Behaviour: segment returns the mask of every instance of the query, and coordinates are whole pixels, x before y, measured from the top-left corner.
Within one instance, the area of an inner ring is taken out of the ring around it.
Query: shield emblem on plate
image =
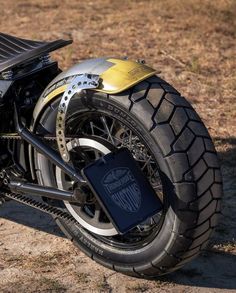
[[[103,178],[102,183],[108,195],[116,205],[127,212],[137,212],[141,205],[141,192],[138,183],[134,177],[130,169],[126,167],[121,167],[119,168],[115,168],[110,170]]]

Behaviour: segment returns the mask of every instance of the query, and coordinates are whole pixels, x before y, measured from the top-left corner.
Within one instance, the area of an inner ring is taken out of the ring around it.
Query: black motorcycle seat
[[[24,63],[34,59],[50,52],[68,45],[72,43],[72,40],[63,40],[61,39],[50,42],[46,42],[29,40],[16,37],[2,33],[0,33],[0,72],[6,71]]]

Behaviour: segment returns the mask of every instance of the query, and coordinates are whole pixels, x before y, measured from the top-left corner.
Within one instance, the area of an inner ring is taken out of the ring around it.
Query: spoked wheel
[[[70,129],[70,134],[81,136],[79,140],[80,149],[72,143],[70,141],[67,146],[70,152],[74,166],[80,169],[102,156],[117,148],[124,147],[129,149],[140,166],[144,174],[149,180],[157,194],[162,200],[163,196],[162,185],[158,169],[158,165],[154,157],[142,141],[133,130],[129,129],[127,125],[121,123],[118,119],[109,117],[103,113],[86,112],[86,114],[76,115],[71,119],[67,121],[67,128]],[[98,237],[105,242],[115,244],[124,248],[126,244],[130,247],[130,245],[138,245],[139,241],[144,243],[150,237],[156,234],[158,225],[161,218],[161,212],[135,228],[124,236],[119,236],[116,230],[106,216],[106,215],[94,197],[91,191],[88,190],[88,196],[91,203],[80,206],[65,201],[65,205],[69,211],[80,224],[89,231],[102,236],[111,236],[118,235],[115,237]],[[75,183],[57,167],[56,169],[56,180],[59,188],[64,189],[72,189]]]
[[[119,235],[96,200],[88,186],[86,190],[87,194],[86,203],[82,206],[68,202],[64,202],[64,206],[78,222],[78,224],[69,223],[59,219],[55,220],[64,233],[88,255],[98,262],[114,270],[137,276],[144,276],[151,277],[167,273],[177,269],[199,254],[206,244],[216,224],[217,216],[220,210],[221,178],[216,154],[208,133],[200,119],[187,101],[167,83],[157,77],[151,77],[128,91],[118,95],[105,96],[101,93],[87,92],[87,96],[75,96],[71,102],[67,116],[66,129],[66,135],[75,135],[79,137],[79,147],[72,142],[68,143],[72,163],[76,168],[81,169],[88,164],[117,148],[124,147],[128,148],[146,176],[163,204],[163,210],[139,225],[124,235]],[[44,185],[53,186],[68,190],[76,188],[76,183],[58,168],[54,166],[43,156],[35,152],[35,166],[39,182]],[[58,103],[59,99],[47,108],[35,128],[36,132],[54,134]]]

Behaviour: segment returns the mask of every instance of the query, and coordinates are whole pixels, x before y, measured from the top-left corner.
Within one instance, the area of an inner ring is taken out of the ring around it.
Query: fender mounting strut
[[[70,160],[70,155],[66,145],[65,132],[66,122],[65,124],[66,118],[66,114],[71,100],[75,94],[80,94],[86,89],[94,89],[98,87],[99,85],[99,75],[86,74],[82,74],[75,77],[68,86],[64,93],[62,97],[58,108],[58,112],[56,122],[56,132],[58,148],[62,158],[65,162],[69,162]]]

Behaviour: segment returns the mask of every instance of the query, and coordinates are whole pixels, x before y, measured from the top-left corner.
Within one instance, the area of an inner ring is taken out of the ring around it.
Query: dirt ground
[[[62,235],[50,218],[41,213],[11,202],[6,204],[0,211],[0,292],[118,292],[205,292],[236,292],[236,118],[236,62],[235,58],[236,16],[236,0],[218,0],[212,1],[190,0],[127,1],[111,0],[82,1],[70,0],[61,1],[51,0],[6,1],[0,0],[1,10],[0,31],[28,38],[47,40],[59,38],[74,38],[73,45],[53,54],[63,69],[83,59],[98,56],[111,56],[120,57],[127,56],[131,59],[143,59],[159,71],[161,76],[172,84],[189,99],[206,124],[215,142],[221,162],[224,181],[224,197],[221,221],[212,240],[212,245],[203,255],[179,271],[167,277],[151,281],[134,279],[111,271],[96,264],[77,249]]]

